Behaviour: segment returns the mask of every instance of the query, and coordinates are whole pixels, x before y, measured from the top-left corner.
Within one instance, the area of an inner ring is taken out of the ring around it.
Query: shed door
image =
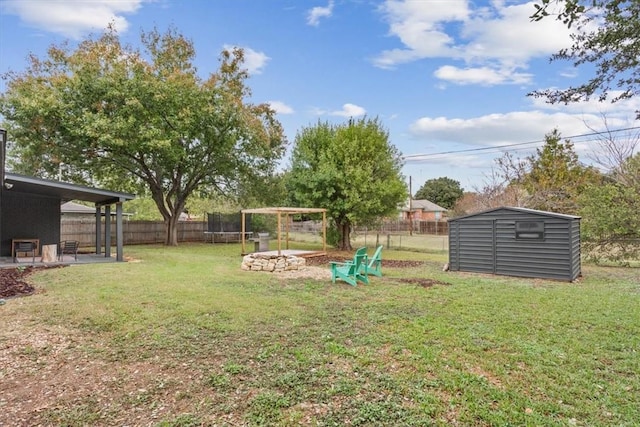
[[[459,271],[470,271],[488,273],[495,273],[495,224],[493,220],[468,220],[460,223],[459,234],[459,247],[458,249]]]

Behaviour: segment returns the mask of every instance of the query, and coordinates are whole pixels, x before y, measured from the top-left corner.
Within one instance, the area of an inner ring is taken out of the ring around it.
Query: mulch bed
[[[32,293],[36,290],[34,287],[25,281],[26,276],[30,274],[35,268],[29,266],[22,270],[17,268],[6,268],[0,269],[0,298],[8,298],[20,295],[27,295]]]
[[[29,275],[38,270],[53,268],[59,268],[62,266],[40,266],[36,267],[32,266],[27,266],[23,268],[0,268],[0,299],[29,295],[35,292],[35,288],[30,284],[26,280]]]

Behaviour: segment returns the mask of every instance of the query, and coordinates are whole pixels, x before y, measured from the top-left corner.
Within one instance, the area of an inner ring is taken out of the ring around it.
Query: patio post
[[[123,202],[117,202],[116,205],[116,261],[124,261],[123,252],[123,229],[122,218]]]
[[[111,205],[105,205],[105,257],[108,258],[111,256]]]
[[[101,219],[101,206],[97,204],[95,215],[95,250],[97,255],[100,255],[102,252],[102,237],[101,232],[102,234]]]

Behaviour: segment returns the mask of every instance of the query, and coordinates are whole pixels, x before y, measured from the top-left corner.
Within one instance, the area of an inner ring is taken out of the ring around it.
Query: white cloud
[[[430,57],[448,56],[454,54],[453,47],[455,40],[445,32],[444,23],[467,20],[469,12],[466,1],[427,2],[388,0],[379,8],[389,23],[389,34],[399,38],[405,48],[384,51],[374,60],[374,64],[382,68],[392,68],[396,65]]]
[[[489,114],[477,117],[467,118],[423,117],[417,120],[410,126],[409,131],[414,142],[414,152],[405,152],[408,164],[429,164],[429,169],[438,168],[447,174],[447,169],[460,171],[473,169],[489,171],[494,159],[501,157],[504,151],[513,151],[516,157],[524,157],[543,145],[544,136],[555,128],[559,130],[563,138],[570,138],[581,161],[588,162],[598,147],[594,142],[593,132],[603,132],[636,127],[634,110],[640,109],[640,99],[631,99],[616,103],[591,101],[566,105],[550,105],[539,99],[526,98],[531,102],[532,111],[517,111],[501,114]],[[483,151],[463,151],[479,149]],[[475,179],[482,179],[476,174]]]
[[[531,23],[529,16],[535,11],[532,2],[506,6],[503,1],[493,1],[490,6],[474,9],[472,2],[465,0],[434,2],[424,2],[408,0],[387,0],[380,9],[389,25],[389,33],[399,39],[403,47],[383,51],[374,60],[374,65],[383,68],[392,68],[400,64],[430,58],[448,58],[451,62],[458,61],[464,63],[464,67],[447,64],[436,72],[436,77],[455,84],[477,84],[488,85],[522,83],[530,82],[531,76],[523,72],[532,58],[545,57],[570,44],[569,30],[555,19],[549,19]]]
[[[113,24],[117,31],[122,32],[127,30],[129,23],[124,15],[136,13],[145,0],[120,0],[116,1],[108,0],[76,1],[70,0],[5,0],[2,4],[3,12],[19,16],[22,21],[31,26],[39,29],[59,34],[76,39],[80,38],[87,32],[105,29],[109,24]]]
[[[495,146],[541,140],[545,134],[557,127],[563,135],[578,135],[589,131],[584,124],[584,119],[595,119],[595,116],[570,114],[563,112],[557,112],[549,113],[538,110],[533,111],[519,111],[502,114],[491,114],[468,119],[449,119],[445,117],[432,118],[428,117],[420,118],[411,125],[410,130],[413,136],[422,140],[450,142],[476,146]]]
[[[518,84],[529,83],[532,78],[532,74],[514,72],[510,70],[500,69],[496,69],[488,67],[468,68],[463,69],[449,65],[441,67],[434,72],[434,76],[442,80],[457,84],[464,85],[470,84],[487,85],[505,84],[507,83]]]
[[[332,16],[334,4],[333,0],[331,0],[326,7],[315,7],[309,10],[307,18],[307,24],[313,26],[318,26],[321,18],[327,18]]]
[[[267,101],[270,106],[276,113],[281,114],[292,114],[294,113],[294,109],[288,105],[283,102],[279,101]]]
[[[224,45],[223,48],[230,51],[235,48],[239,48],[243,50],[244,54],[244,64],[245,68],[250,75],[254,75],[261,74],[263,70],[267,63],[271,58],[266,55],[265,53],[256,51],[249,47],[229,45]]]
[[[536,148],[542,146],[545,134],[557,128],[563,137],[571,139],[581,159],[587,160],[596,147],[593,143],[593,137],[587,136],[594,132],[629,128],[635,126],[634,117],[627,105],[604,112],[594,104],[584,103],[582,111],[576,106],[550,111],[539,109],[531,111],[519,111],[502,114],[492,114],[466,119],[439,117],[423,117],[413,123],[409,128],[414,139],[428,144],[428,148],[417,153],[404,153],[410,157],[406,160],[413,163],[428,163],[440,165],[451,162],[451,166],[471,168],[484,166],[488,168],[487,156],[494,158],[500,157],[503,150],[532,152]],[[475,152],[457,152],[463,150],[495,147],[491,150]],[[434,156],[433,153],[447,153]],[[587,134],[586,138],[579,137]],[[419,155],[426,152],[425,156]]]
[[[364,108],[354,104],[347,103],[343,105],[342,110],[333,111],[329,113],[330,115],[350,118],[351,117],[357,117],[366,115],[366,111]]]

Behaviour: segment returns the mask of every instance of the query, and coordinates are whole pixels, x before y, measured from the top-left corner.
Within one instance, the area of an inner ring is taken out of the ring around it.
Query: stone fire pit
[[[243,270],[252,271],[280,272],[305,269],[306,261],[304,258],[293,256],[251,253],[243,257],[241,268]]]

